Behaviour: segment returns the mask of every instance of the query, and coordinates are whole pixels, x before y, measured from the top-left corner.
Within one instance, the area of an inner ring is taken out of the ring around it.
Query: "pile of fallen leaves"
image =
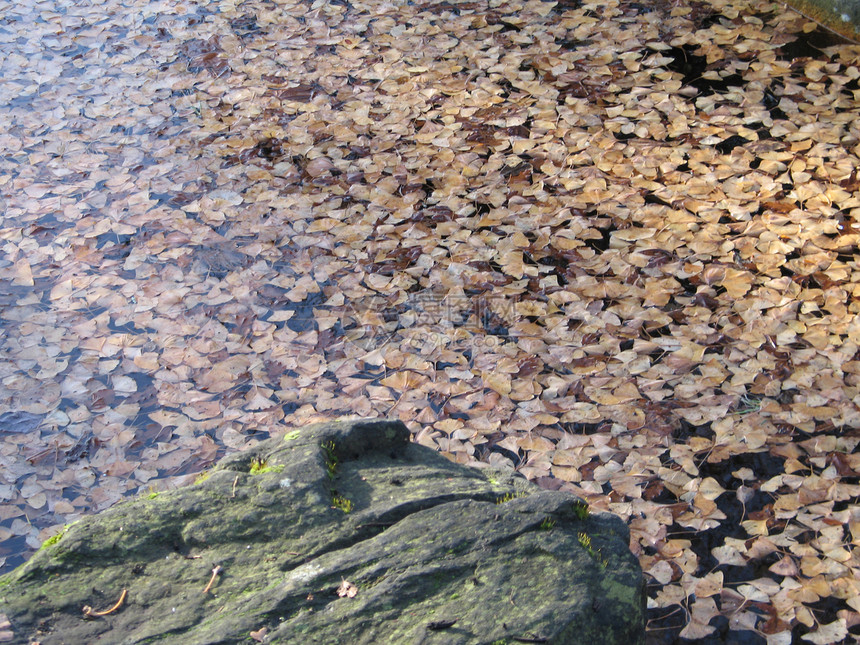
[[[174,485],[223,455],[292,426],[343,415],[390,416],[406,420],[418,440],[461,462],[512,466],[543,487],[569,490],[629,521],[632,547],[649,579],[650,641],[686,639],[732,643],[848,642],[860,634],[860,391],[860,265],[860,48],[836,42],[777,2],[678,2],[281,0],[109,0],[99,3],[0,0],[0,150],[0,562],[8,570],[64,523],[152,487]]]

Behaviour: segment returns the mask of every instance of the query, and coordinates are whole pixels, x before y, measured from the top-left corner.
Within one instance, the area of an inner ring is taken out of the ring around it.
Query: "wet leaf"
[[[14,434],[27,433],[34,431],[40,426],[43,420],[44,416],[21,411],[9,411],[0,414],[0,433]]]

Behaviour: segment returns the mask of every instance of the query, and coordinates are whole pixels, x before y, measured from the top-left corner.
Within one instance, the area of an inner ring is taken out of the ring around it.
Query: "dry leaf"
[[[0,642],[2,642],[14,640],[15,636],[13,631],[11,629],[11,624],[5,614],[0,614]]]
[[[358,591],[357,587],[351,583],[343,579],[336,592],[339,597],[344,597],[353,598],[357,595]]]
[[[848,631],[846,627],[846,623],[844,619],[839,619],[827,624],[822,624],[815,630],[800,637],[804,641],[811,642],[817,645],[826,645],[843,641],[848,635]]]
[[[689,622],[679,634],[682,638],[695,639],[702,639],[714,633],[715,628],[707,624],[711,619],[719,615],[719,611],[716,606],[716,604],[712,598],[704,598],[702,599],[697,599],[692,605],[690,612],[691,616]]]

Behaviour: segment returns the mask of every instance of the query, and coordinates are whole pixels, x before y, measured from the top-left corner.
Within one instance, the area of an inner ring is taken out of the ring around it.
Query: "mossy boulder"
[[[830,29],[850,39],[857,41],[860,37],[860,0],[789,0],[786,4]]]
[[[198,484],[129,501],[75,523],[16,570],[0,578],[0,613],[7,614],[16,643],[246,643],[513,643],[517,642],[634,644],[644,642],[644,586],[641,569],[628,548],[628,529],[617,516],[591,513],[575,495],[540,490],[512,472],[457,466],[429,449],[409,442],[408,429],[400,422],[362,420],[333,422],[306,427],[221,460]]]

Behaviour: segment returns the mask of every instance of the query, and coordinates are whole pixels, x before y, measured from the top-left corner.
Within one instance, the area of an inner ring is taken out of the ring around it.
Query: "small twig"
[[[658,618],[653,618],[648,620],[646,624],[646,631],[658,631],[670,629],[674,629],[676,628],[671,626],[665,627],[649,627],[650,623],[659,621],[667,618],[683,610],[682,606],[676,606],[671,612],[665,615]]]
[[[91,606],[84,606],[82,610],[85,616],[91,618],[106,616],[118,610],[122,605],[127,596],[127,589],[123,589],[119,599],[114,606],[104,611],[98,612],[94,611]]]
[[[239,476],[240,475],[236,475],[232,487],[232,491],[231,498],[235,498],[236,487],[238,482]]]
[[[208,583],[203,591],[204,594],[209,592],[215,581],[218,574],[222,571],[222,567],[220,565],[212,568],[212,575]]]

